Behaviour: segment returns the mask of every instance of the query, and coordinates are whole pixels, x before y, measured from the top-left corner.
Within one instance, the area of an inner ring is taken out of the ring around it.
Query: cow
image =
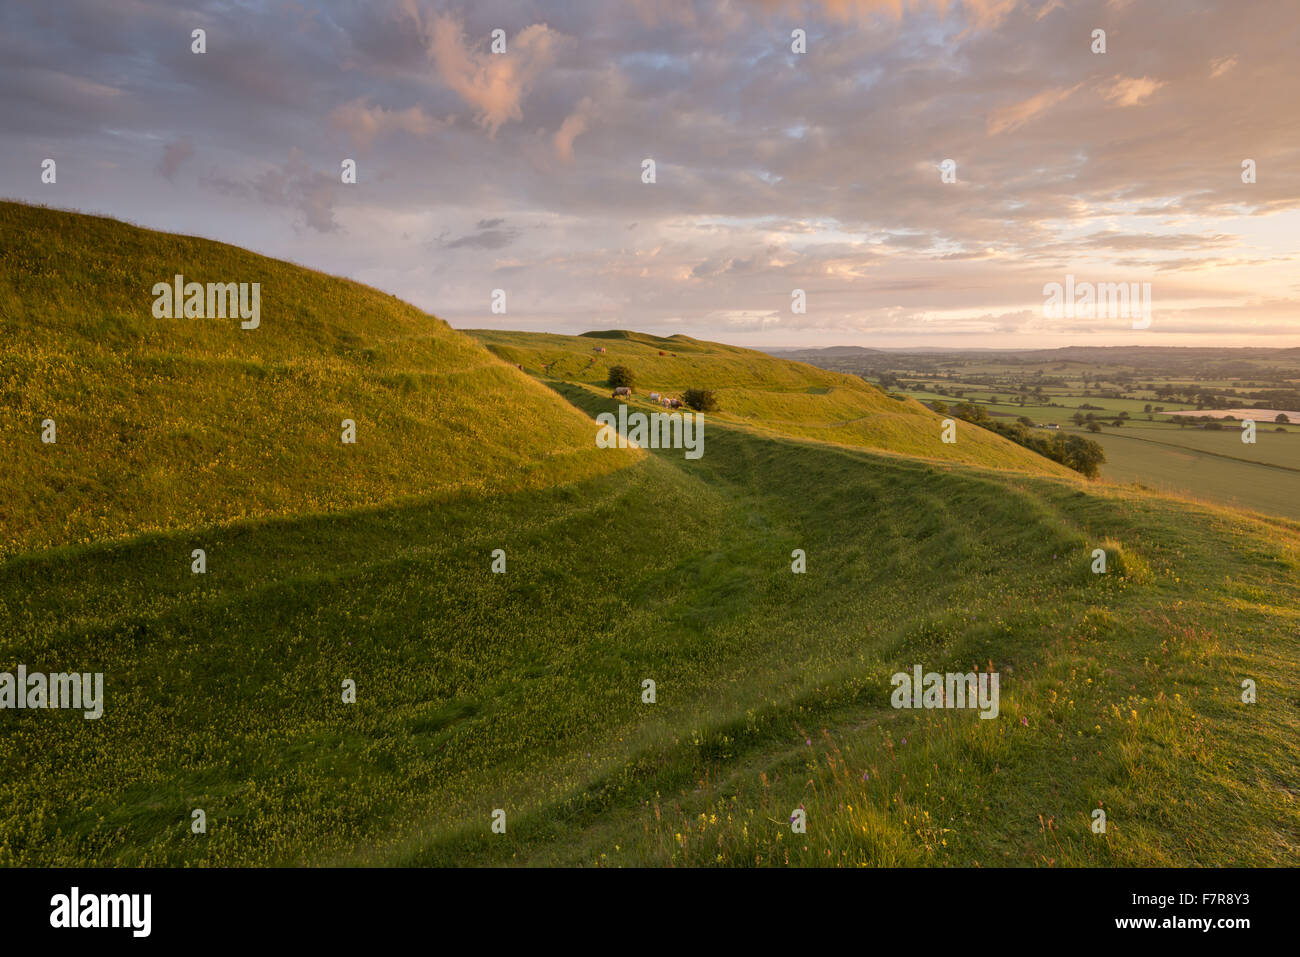
[[[630,396],[631,390],[629,387],[624,386],[615,388],[610,397],[614,398],[622,396]]]
[[[652,401],[657,401],[661,398],[660,393],[654,392],[649,394],[649,399]]]

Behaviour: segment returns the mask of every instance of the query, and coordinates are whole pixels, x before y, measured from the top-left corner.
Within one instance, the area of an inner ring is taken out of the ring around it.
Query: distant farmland
[[[1242,443],[1239,431],[1176,430],[1140,427],[1088,434],[1104,447],[1108,461],[1103,467],[1103,477],[1117,483],[1137,483],[1149,488],[1300,520],[1300,434],[1259,431],[1256,445]]]
[[[850,373],[933,407],[969,402],[1002,420],[1025,418],[1039,425],[1053,424],[1101,443],[1107,455],[1100,477],[1121,484],[1136,484],[1209,502],[1290,518],[1300,518],[1300,435],[1300,352],[1287,349],[1210,350],[1133,348],[1067,349],[1025,352],[904,354],[850,348],[789,352],[787,357]],[[1209,430],[1195,427],[1198,419],[1252,419],[1256,424],[1255,443],[1243,443],[1240,425],[1230,422]],[[1279,413],[1290,421],[1276,424]]]

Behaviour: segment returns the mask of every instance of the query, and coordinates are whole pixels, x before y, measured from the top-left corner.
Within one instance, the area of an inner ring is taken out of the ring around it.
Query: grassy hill
[[[540,487],[625,465],[636,454],[596,455],[588,422],[548,390],[438,320],[373,289],[207,240],[161,234],[107,219],[0,202],[0,459],[0,554],[242,519],[347,509],[414,496]],[[187,281],[261,283],[261,326],[244,331],[236,319],[154,319],[152,287],[180,273]],[[356,444],[341,442],[343,419],[356,422]],[[46,418],[57,426],[53,445],[40,441]]]
[[[812,413],[783,436],[774,418],[710,417],[705,456],[592,450],[592,415],[613,406],[605,389],[554,380],[563,398],[490,357],[470,339],[364,288],[249,256],[302,282],[300,303],[340,337],[364,327],[383,357],[409,347],[330,295],[397,311],[424,339],[395,365],[429,370],[405,392],[368,391],[372,366],[357,350],[327,351],[334,377],[353,382],[375,422],[438,402],[444,413],[415,419],[423,447],[396,447],[357,505],[315,510],[310,493],[346,474],[337,458],[305,456],[296,472],[258,463],[253,474],[284,485],[282,511],[198,526],[186,511],[155,531],[150,508],[91,484],[61,493],[68,508],[88,499],[115,520],[80,548],[29,547],[0,561],[0,669],[104,671],[106,704],[98,721],[70,711],[0,711],[0,865],[495,864],[1033,865],[1292,864],[1300,842],[1296,770],[1300,527],[994,462],[975,465],[811,439]],[[927,670],[992,669],[1001,675],[1000,716],[890,708],[890,675],[920,662]],[[808,373],[676,339],[676,382],[724,374],[771,412]],[[21,258],[55,220],[58,237],[114,235],[109,222],[25,209],[32,236],[6,240],[6,284],[24,307],[68,281],[54,258],[30,273]],[[81,284],[80,298],[46,315],[26,354],[6,353],[5,380],[39,381],[43,351],[64,356],[69,329],[105,324],[93,304],[125,295]],[[489,447],[507,471],[486,491],[454,457],[438,464],[463,484],[418,495],[425,446],[457,448],[464,422],[501,430]],[[253,393],[240,399],[265,428],[227,432],[227,455],[255,464],[264,440],[303,413]],[[29,418],[5,409],[6,466],[41,484],[54,474]],[[188,240],[119,227],[132,244],[113,269],[147,258],[165,277]],[[168,349],[205,370],[232,346],[194,322],[170,334]],[[140,385],[105,355],[94,376],[102,421],[112,421]],[[166,410],[181,428],[236,400],[198,378]],[[157,487],[187,480],[188,461],[151,432],[138,460],[159,461]],[[321,348],[288,333],[257,360],[275,370]],[[563,473],[530,471],[574,429]],[[419,363],[421,349],[460,359],[460,379]],[[191,574],[188,553],[197,539],[209,550],[209,573]],[[797,806],[808,810],[808,834],[794,836],[787,821]],[[1089,572],[1095,547],[1110,555],[1107,575]],[[1241,703],[1242,679],[1258,682],[1258,703]],[[192,810],[206,811],[207,834],[190,832]],[[489,831],[494,809],[507,811],[506,834]],[[94,480],[105,462],[66,464]],[[1089,829],[1096,807],[1109,817],[1104,836]],[[792,550],[806,551],[807,573],[792,574]],[[507,552],[506,573],[491,572],[492,550]],[[342,702],[343,680],[356,681],[356,704]],[[659,347],[604,337],[617,350]],[[644,680],[656,681],[656,703],[642,702]],[[554,361],[577,359],[563,336]],[[333,407],[322,429],[337,442]]]
[[[943,418],[913,399],[891,397],[856,376],[829,371],[756,351],[677,335],[665,338],[625,331],[598,332],[575,336],[467,329],[493,353],[552,383],[574,384],[595,395],[610,393],[606,383],[610,366],[624,365],[636,372],[636,395],[631,404],[652,407],[645,397],[649,392],[676,394],[690,387],[711,388],[719,395],[720,412],[707,415],[706,423],[723,422],[770,434],[789,436],[944,461],[1062,476],[1073,475],[1068,469],[983,429],[959,422],[956,443],[941,441]]]

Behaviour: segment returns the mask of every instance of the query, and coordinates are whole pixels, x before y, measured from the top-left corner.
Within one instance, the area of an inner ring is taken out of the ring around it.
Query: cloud
[[[340,229],[334,218],[333,206],[337,193],[335,188],[339,181],[337,177],[311,168],[300,150],[294,148],[283,165],[272,167],[244,181],[217,176],[206,182],[220,192],[265,205],[295,209],[301,216],[304,224],[315,232],[328,233]]]
[[[504,248],[514,241],[519,231],[514,228],[504,228],[505,218],[491,218],[489,219],[480,219],[476,225],[476,231],[449,241],[438,238],[437,243],[446,249],[473,249],[492,250]]]
[[[1070,87],[1061,87],[1045,90],[1026,100],[992,111],[987,117],[987,131],[990,136],[994,136],[1017,129],[1070,97],[1083,84],[1076,84]]]
[[[1144,76],[1140,78],[1119,77],[1101,92],[1107,101],[1121,107],[1125,107],[1137,105],[1149,97],[1164,85],[1163,81],[1154,80],[1149,77]]]
[[[554,134],[553,143],[557,157],[561,160],[567,162],[573,162],[573,143],[576,138],[588,129],[589,115],[594,107],[590,97],[586,97],[578,105],[574,111],[565,118],[558,131]]]
[[[171,180],[182,164],[194,155],[195,150],[191,142],[187,139],[176,141],[165,146],[159,166],[159,172],[166,178]]]
[[[1211,79],[1218,78],[1234,68],[1237,64],[1237,56],[1224,56],[1216,58],[1211,61]]]
[[[806,5],[800,0],[761,0],[765,6],[793,8],[803,12],[806,6],[818,9],[831,19],[842,22],[861,21],[884,15],[901,20],[907,10],[918,12],[928,7],[944,15],[951,6],[963,10],[972,27],[983,29],[997,26],[1018,4],[1018,0],[816,0]]]
[[[443,125],[442,121],[427,115],[421,106],[417,105],[398,111],[370,105],[366,97],[363,96],[334,108],[329,116],[332,125],[348,134],[357,145],[368,147],[377,137],[398,131],[421,137],[428,136]]]
[[[442,82],[477,111],[475,119],[493,137],[508,120],[522,120],[522,102],[544,71],[554,60],[561,36],[544,24],[535,24],[525,28],[508,41],[506,53],[500,54],[467,48],[462,23],[449,15],[438,15],[433,21],[428,48]]]

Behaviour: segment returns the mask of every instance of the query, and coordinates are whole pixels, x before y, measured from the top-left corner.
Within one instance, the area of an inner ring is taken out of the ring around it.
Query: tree
[[[620,365],[615,365],[610,368],[608,374],[608,383],[612,388],[626,387],[630,389],[634,386],[635,380],[634,373],[627,367]]]
[[[1275,418],[1275,423],[1282,424],[1289,424],[1290,420],[1288,416],[1284,413],[1279,413]]]
[[[1099,467],[1106,462],[1104,449],[1097,443],[1076,435],[1063,435],[1064,449],[1062,461],[1069,467],[1090,478],[1096,477],[1099,473]]]
[[[946,415],[949,411],[948,405],[942,401],[937,400],[932,403],[932,410],[939,414]]]
[[[967,402],[961,402],[952,408],[952,413],[963,420],[978,424],[990,419],[984,408],[973,403]]]
[[[1098,422],[1094,421],[1088,421],[1087,428],[1090,432],[1097,433],[1101,431],[1101,426]]]
[[[699,388],[687,388],[683,394],[683,401],[689,407],[697,411],[708,412],[717,411],[719,407],[715,393],[711,390]]]

